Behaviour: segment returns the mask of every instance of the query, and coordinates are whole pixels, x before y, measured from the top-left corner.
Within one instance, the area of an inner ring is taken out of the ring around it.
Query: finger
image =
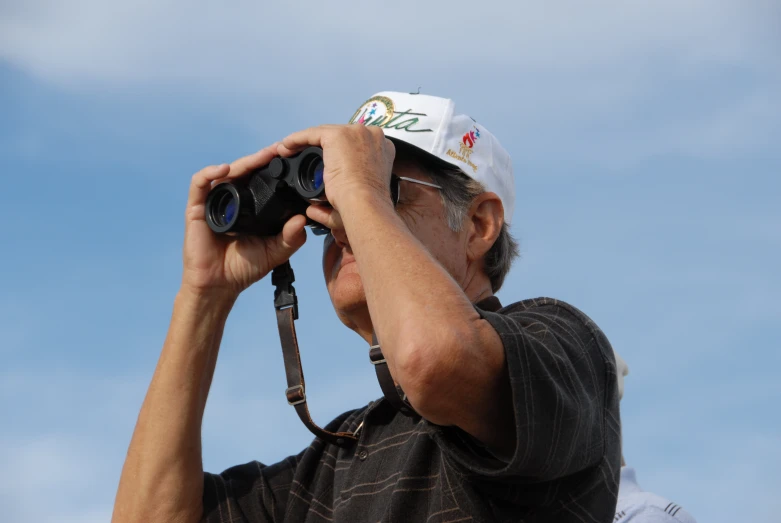
[[[396,155],[396,147],[392,140],[385,138],[384,144],[386,152],[391,159],[394,159]]]
[[[225,164],[214,166],[210,166],[203,169],[194,175],[191,180],[190,188],[188,198],[188,208],[204,202],[211,187],[212,182],[219,180],[227,176],[230,170],[230,166]]]
[[[301,150],[299,149],[290,149],[281,144],[277,146],[277,154],[281,157],[287,158],[295,154]]]
[[[281,232],[274,237],[267,247],[268,251],[270,265],[272,268],[282,263],[290,258],[306,241],[306,230],[305,232],[306,218],[302,215],[295,215],[286,222]]]
[[[232,179],[243,175],[253,170],[266,165],[277,155],[277,142],[254,153],[238,159],[231,163],[230,168],[230,172],[227,178]]]
[[[287,221],[281,233],[281,237],[282,247],[285,249],[296,249],[296,250],[302,246],[306,238],[305,227],[307,220],[303,215],[296,215]]]
[[[330,229],[343,229],[344,227],[343,222],[339,213],[335,208],[318,205],[310,205],[307,209],[306,213],[308,217]]]
[[[291,154],[309,146],[322,146],[322,142],[324,135],[337,126],[333,125],[321,125],[323,126],[313,127],[293,133],[282,140],[278,149],[281,153]]]

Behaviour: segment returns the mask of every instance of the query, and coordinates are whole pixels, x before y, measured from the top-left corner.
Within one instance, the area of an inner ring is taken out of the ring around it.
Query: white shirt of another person
[[[625,466],[621,470],[621,474],[618,499],[614,523],[696,523],[695,519],[679,505],[653,493],[644,491],[637,483],[635,469]]]

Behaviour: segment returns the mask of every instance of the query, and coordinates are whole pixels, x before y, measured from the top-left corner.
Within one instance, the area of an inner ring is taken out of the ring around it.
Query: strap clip
[[[306,402],[306,396],[305,391],[303,385],[299,385],[290,387],[285,390],[285,394],[289,405],[294,406]]]
[[[299,319],[298,302],[294,286],[292,284],[295,280],[294,272],[288,261],[272,270],[272,283],[275,287],[274,296],[274,303],[275,309],[280,310],[286,309],[292,307],[294,320]]]

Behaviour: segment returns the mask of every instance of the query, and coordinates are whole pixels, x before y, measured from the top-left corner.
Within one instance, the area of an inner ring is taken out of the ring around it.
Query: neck
[[[484,299],[493,296],[493,292],[489,278],[480,270],[473,266],[470,269],[461,284],[465,294],[469,298],[471,303],[475,304]]]

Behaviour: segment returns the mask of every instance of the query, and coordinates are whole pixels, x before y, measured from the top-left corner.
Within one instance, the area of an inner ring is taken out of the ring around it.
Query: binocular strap
[[[307,406],[304,377],[294,323],[298,316],[298,305],[295,290],[292,284],[295,279],[294,274],[288,261],[272,270],[272,283],[275,287],[275,306],[278,327],[288,388],[285,392],[288,403],[293,406],[302,422],[316,437],[338,446],[344,446],[357,441],[358,428],[355,432],[331,432],[318,426],[312,419]],[[390,404],[402,413],[409,416],[417,415],[407,400],[403,390],[395,384],[375,333],[373,333],[372,342],[369,355],[384,395]]]
[[[375,333],[373,333],[372,340],[372,344],[369,353],[370,361],[374,365],[376,374],[381,388],[386,399],[392,406],[405,415],[412,416],[416,414],[414,410],[407,400],[406,395],[401,388],[395,382],[391,374]]]
[[[282,349],[284,364],[288,387],[286,391],[286,397],[289,404],[293,406],[304,425],[318,438],[338,446],[345,446],[349,443],[358,441],[356,433],[342,432],[331,432],[320,427],[313,421],[309,412],[306,401],[305,384],[299,349],[294,325],[295,313],[294,306],[284,308],[277,308],[276,313]]]

